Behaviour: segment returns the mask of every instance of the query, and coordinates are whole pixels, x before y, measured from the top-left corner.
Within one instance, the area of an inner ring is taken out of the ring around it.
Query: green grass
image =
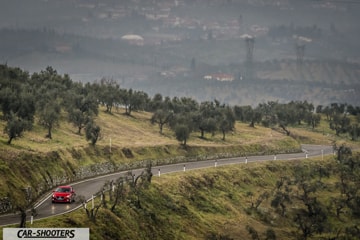
[[[102,129],[102,137],[95,147],[89,145],[83,134],[78,135],[75,127],[65,121],[65,116],[53,132],[53,140],[45,139],[46,130],[36,124],[32,132],[26,132],[22,138],[14,140],[11,145],[6,145],[7,137],[2,131],[0,136],[0,198],[9,195],[15,199],[23,199],[21,189],[30,185],[35,196],[40,196],[57,183],[53,178],[65,176],[70,182],[74,177],[73,172],[80,167],[91,166],[109,161],[118,166],[140,167],[144,160],[153,160],[157,163],[164,164],[187,160],[256,154],[274,153],[299,150],[300,143],[322,144],[331,145],[335,140],[338,145],[344,143],[350,146],[359,147],[359,142],[350,142],[347,136],[336,137],[328,127],[328,123],[323,120],[319,128],[313,130],[304,125],[300,127],[290,127],[291,135],[287,136],[279,129],[272,129],[259,126],[252,128],[247,124],[236,122],[235,131],[227,135],[224,142],[221,134],[211,135],[205,133],[205,139],[201,139],[198,132],[192,133],[186,148],[180,145],[170,130],[165,128],[161,135],[157,126],[150,123],[151,114],[144,112],[134,112],[132,116],[123,115],[123,109],[116,110],[111,114],[106,114],[102,108],[96,120]],[[247,208],[251,203],[250,192],[254,199],[265,189],[270,191],[277,179],[281,176],[291,174],[290,163],[270,163],[243,165],[165,175],[160,178],[155,177],[150,188],[144,195],[144,212],[131,208],[125,203],[117,208],[115,214],[106,209],[101,209],[96,225],[88,220],[83,210],[57,217],[35,222],[34,227],[91,227],[91,239],[146,239],[153,235],[159,239],[196,239],[203,238],[212,233],[223,236],[237,236],[248,237],[245,227],[246,224],[256,224],[258,232],[263,232],[270,226],[263,222],[262,212],[248,212]],[[293,228],[282,218],[274,227],[282,237],[291,239],[288,233]],[[111,228],[113,236],[104,237]],[[0,128],[4,127],[5,122],[0,122]],[[266,212],[269,208],[261,209]]]
[[[84,133],[77,135],[77,129],[66,121],[66,115],[62,118],[58,126],[54,127],[52,140],[45,138],[46,130],[35,122],[33,130],[24,133],[23,137],[13,140],[11,145],[6,144],[7,136],[4,132],[0,132],[0,170],[4,174],[0,181],[0,196],[6,196],[15,185],[19,190],[30,185],[34,190],[34,195],[40,195],[50,187],[44,183],[49,181],[51,185],[57,184],[52,177],[74,179],[73,172],[81,166],[92,166],[110,161],[120,169],[130,166],[137,167],[142,161],[155,160],[159,165],[192,159],[212,158],[237,155],[265,153],[267,151],[281,151],[285,149],[299,149],[298,142],[277,131],[262,127],[250,128],[247,124],[237,123],[235,132],[228,134],[224,142],[220,134],[212,135],[206,134],[204,139],[199,138],[199,132],[192,133],[188,142],[188,146],[184,149],[175,138],[173,132],[166,128],[161,135],[157,126],[150,123],[151,114],[146,112],[133,112],[132,116],[125,115],[123,109],[115,109],[112,114],[105,113],[103,108],[96,120],[102,130],[102,136],[94,148],[85,139]],[[6,122],[0,121],[0,128],[4,128]]]
[[[91,240],[100,239],[205,239],[211,235],[227,237],[235,239],[251,239],[246,229],[246,225],[252,225],[263,238],[265,231],[270,228],[274,230],[278,239],[294,239],[294,233],[298,232],[291,219],[291,208],[301,207],[301,202],[295,201],[288,206],[289,212],[287,217],[281,217],[270,205],[272,194],[276,181],[282,176],[293,177],[297,166],[312,168],[324,165],[331,165],[335,163],[334,158],[330,156],[322,160],[318,158],[297,160],[289,162],[283,161],[243,164],[176,173],[153,178],[151,185],[141,196],[142,209],[135,209],[127,200],[119,204],[114,213],[106,208],[101,208],[96,222],[89,221],[83,209],[57,217],[36,221],[30,227],[90,227]],[[335,179],[332,177],[323,179],[327,187],[317,193],[319,200],[328,204],[331,196],[335,196],[339,194],[335,189]],[[270,193],[269,199],[265,200],[256,211],[250,209],[251,204],[264,190]],[[343,226],[354,224],[360,224],[359,220],[343,218],[342,222]],[[328,220],[336,224],[340,224],[331,214]]]

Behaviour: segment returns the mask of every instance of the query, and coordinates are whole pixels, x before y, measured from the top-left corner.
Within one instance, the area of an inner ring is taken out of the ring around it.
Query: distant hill
[[[294,50],[288,50],[285,57],[279,54],[290,47],[289,43],[282,47],[277,46],[272,49],[270,43],[265,42],[263,46],[257,46],[258,53],[254,54],[253,71],[253,79],[244,78],[246,71],[244,60],[246,51],[243,39],[218,40],[214,41],[190,40],[153,46],[138,46],[130,45],[122,40],[110,39],[103,39],[67,34],[60,34],[51,30],[29,30],[1,29],[0,47],[1,61],[14,66],[19,66],[30,72],[38,72],[50,65],[58,69],[59,73],[68,74],[75,81],[90,82],[97,81],[104,77],[115,79],[122,87],[142,90],[151,95],[159,93],[165,96],[184,96],[191,97],[199,101],[205,101],[209,99],[216,99],[232,105],[257,105],[258,103],[276,100],[281,102],[306,100],[318,104],[326,105],[335,102],[347,103],[356,105],[360,100],[359,88],[360,67],[359,63],[344,60],[324,58],[316,61],[316,53],[310,53],[303,60],[301,66],[297,63]],[[205,75],[219,73],[231,74],[235,79],[231,82],[221,82],[213,80],[204,80]],[[269,52],[270,58],[266,57]],[[191,67],[192,60],[194,65]]]

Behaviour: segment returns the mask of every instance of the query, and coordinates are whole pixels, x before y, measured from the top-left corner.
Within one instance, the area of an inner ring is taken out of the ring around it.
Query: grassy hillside
[[[141,193],[141,209],[135,208],[129,201],[125,200],[118,204],[114,212],[110,210],[111,203],[107,193],[105,197],[108,207],[101,207],[95,221],[91,221],[87,217],[84,209],[80,209],[72,213],[49,219],[37,221],[31,227],[90,227],[91,240],[100,239],[217,239],[251,239],[247,226],[253,227],[261,239],[265,239],[266,232],[270,230],[276,234],[276,239],[294,239],[302,233],[293,221],[295,208],[306,208],[301,201],[295,198],[297,191],[291,192],[294,201],[287,203],[287,215],[283,216],[271,206],[271,202],[274,198],[277,181],[283,177],[294,178],[299,170],[335,166],[334,157],[329,157],[323,160],[319,159],[305,159],[288,162],[284,161],[254,163],[219,167],[215,168],[183,172],[159,177],[155,176],[149,188]],[[328,224],[336,230],[359,225],[359,218],[350,219],[345,216],[338,220],[334,215],[335,209],[330,200],[341,195],[336,189],[336,176],[332,174],[321,180],[326,187],[322,188],[315,193],[310,194],[317,197],[328,209]],[[265,191],[270,195],[256,209],[252,207]]]
[[[197,158],[215,158],[221,156],[236,156],[248,154],[261,154],[267,152],[299,151],[299,143],[291,137],[287,137],[283,133],[262,127],[250,128],[247,124],[237,123],[235,131],[227,136],[224,142],[220,133],[213,136],[209,134],[205,135],[205,139],[201,139],[198,132],[192,133],[186,148],[179,144],[170,130],[164,129],[163,134],[159,133],[158,126],[150,123],[151,114],[146,112],[135,112],[130,116],[125,115],[123,109],[115,110],[113,114],[106,114],[102,108],[96,121],[101,127],[102,137],[95,146],[91,146],[86,140],[84,135],[77,135],[77,129],[66,121],[65,116],[54,130],[52,140],[45,138],[46,130],[35,122],[33,130],[25,133],[23,137],[13,141],[11,145],[7,145],[7,136],[4,132],[0,131],[0,169],[2,176],[0,180],[0,197],[5,197],[11,192],[18,197],[23,194],[21,190],[15,192],[9,189],[21,189],[30,185],[36,197],[53,187],[59,184],[77,180],[84,177],[79,175],[78,171],[83,171],[83,168],[89,168],[104,164],[112,167],[108,171],[122,170],[140,166],[144,160],[155,160],[160,164]],[[4,128],[5,122],[0,121],[0,129]],[[328,144],[330,139],[320,140]],[[92,172],[93,175],[102,174],[98,172]]]
[[[14,199],[24,199],[22,189],[31,185],[34,199],[58,184],[77,180],[83,176],[76,175],[79,169],[110,163],[113,167],[110,171],[142,166],[144,160],[157,160],[153,163],[165,164],[171,162],[227,156],[242,156],[246,155],[298,151],[301,143],[325,144],[342,143],[355,147],[360,144],[348,142],[346,136],[335,137],[324,120],[317,129],[312,130],[305,126],[290,128],[291,135],[287,136],[279,130],[261,127],[250,128],[248,124],[236,123],[236,129],[223,140],[221,134],[215,135],[206,134],[205,139],[199,138],[199,132],[193,132],[186,147],[181,146],[170,130],[166,129],[161,135],[157,126],[150,123],[151,114],[144,112],[134,112],[132,116],[125,115],[123,109],[115,110],[113,114],[106,114],[102,108],[96,122],[102,127],[102,138],[95,147],[88,144],[83,135],[78,135],[75,128],[63,119],[54,131],[52,141],[45,138],[46,130],[36,124],[31,132],[26,132],[22,138],[13,141],[11,145],[6,145],[7,137],[2,131],[0,135],[0,197],[9,196]],[[270,227],[274,228],[278,236],[290,239],[295,228],[284,219],[279,219],[274,215],[271,220],[264,220],[260,212],[249,211],[249,205],[265,190],[271,191],[275,181],[284,175],[292,175],[295,171],[292,166],[301,165],[298,161],[290,163],[277,163],[252,164],[211,169],[170,175],[164,175],[160,178],[154,177],[149,189],[141,194],[142,209],[135,208],[127,201],[122,202],[113,213],[107,208],[101,208],[96,222],[89,220],[83,209],[58,217],[36,222],[32,227],[91,227],[91,239],[220,239],[226,237],[237,239],[250,239],[244,226],[251,223],[261,234]],[[270,207],[268,206],[260,210],[266,212]],[[4,128],[4,122],[0,122],[0,128]],[[320,159],[313,164],[322,164]],[[313,159],[305,163],[312,164]],[[102,174],[96,171],[92,174]]]

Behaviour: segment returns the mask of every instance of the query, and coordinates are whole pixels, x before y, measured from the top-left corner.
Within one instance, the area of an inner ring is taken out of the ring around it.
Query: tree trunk
[[[160,133],[161,134],[162,134],[163,128],[163,123],[159,123]]]
[[[249,125],[250,127],[254,128],[255,124],[254,121],[251,121]]]
[[[51,130],[52,130],[52,126],[49,126],[48,129],[48,135],[47,133],[46,138],[52,139],[52,135]]]
[[[291,135],[290,134],[290,131],[286,129],[286,127],[282,124],[280,124],[280,127],[285,131],[287,136]]]
[[[21,215],[20,214],[21,219],[19,228],[20,227],[21,228],[25,228],[26,226],[26,215],[27,217],[26,213],[26,209],[24,210],[25,209],[20,209]]]

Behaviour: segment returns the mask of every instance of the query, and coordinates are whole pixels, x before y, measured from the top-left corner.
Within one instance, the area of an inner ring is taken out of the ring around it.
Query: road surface
[[[291,160],[308,158],[318,156],[333,154],[333,150],[332,146],[314,145],[301,145],[303,151],[299,153],[284,154],[272,155],[254,156],[230,158],[222,159],[191,162],[160,166],[152,167],[153,177],[174,172],[186,171],[196,169],[234,164],[247,163],[260,161],[279,160]],[[51,201],[51,193],[49,193],[47,197],[40,201],[35,207],[37,215],[32,219],[35,220],[51,217],[69,212],[81,207],[81,202],[76,202],[71,204],[61,203],[53,204]],[[92,196],[102,188],[106,182],[117,179],[122,176],[127,172],[119,172],[82,181],[71,184],[74,188],[78,196],[83,196],[87,199],[90,200]],[[9,214],[0,216],[0,226],[12,225],[21,223],[19,214]],[[136,175],[140,174],[143,169],[131,170]],[[28,214],[28,219],[30,222],[30,214]]]

